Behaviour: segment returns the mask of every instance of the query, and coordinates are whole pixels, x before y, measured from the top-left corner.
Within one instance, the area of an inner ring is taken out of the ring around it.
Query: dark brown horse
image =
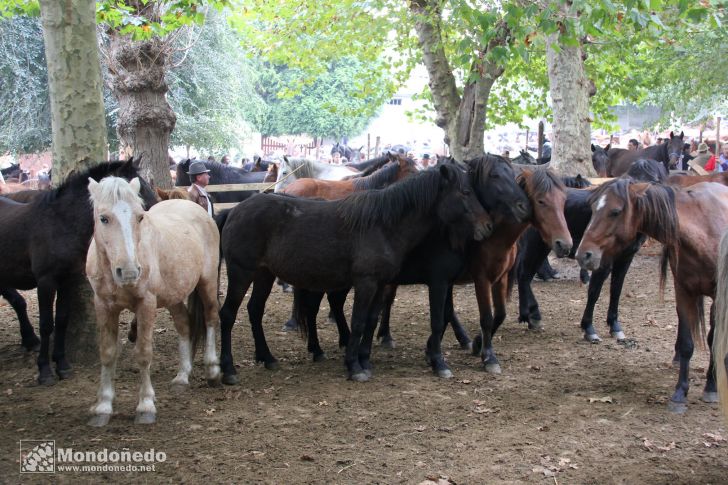
[[[704,332],[703,298],[708,296],[714,299],[716,292],[716,264],[720,237],[728,227],[728,187],[713,183],[701,183],[685,189],[653,184],[635,183],[629,179],[619,179],[601,186],[590,198],[593,216],[575,256],[583,268],[593,270],[599,268],[603,259],[608,260],[625,249],[640,232],[652,237],[664,244],[661,272],[660,285],[664,286],[668,261],[673,274],[678,320],[678,333],[676,347],[680,362],[680,372],[676,389],[669,403],[669,409],[675,412],[684,412],[687,408],[687,394],[689,386],[689,364],[693,351],[693,337]],[[711,359],[702,400],[715,403],[717,398],[714,366]],[[711,329],[707,336],[708,346],[713,345],[713,307],[711,307]]]
[[[382,157],[382,162],[388,163],[366,177],[357,177],[341,180],[328,180],[309,178],[299,178],[285,188],[281,193],[302,197],[330,200],[340,199],[354,192],[382,188],[418,172],[414,161],[403,156],[388,154]]]
[[[607,167],[607,173],[609,177],[618,177],[628,172],[631,165],[639,159],[652,159],[663,163],[668,172],[676,167],[682,156],[684,132],[681,132],[679,136],[670,131],[670,139],[663,142],[662,144],[650,146],[641,150],[628,150],[612,148],[608,151],[609,157],[609,161]]]

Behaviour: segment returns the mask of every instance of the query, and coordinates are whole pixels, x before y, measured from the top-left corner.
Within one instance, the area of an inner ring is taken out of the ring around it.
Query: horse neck
[[[496,222],[495,228],[492,235],[484,241],[493,243],[493,247],[502,247],[509,248],[518,241],[521,235],[531,224],[530,222],[516,223],[507,221]]]

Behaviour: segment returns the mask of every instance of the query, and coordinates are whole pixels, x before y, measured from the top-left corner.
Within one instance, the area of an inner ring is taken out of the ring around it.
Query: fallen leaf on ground
[[[549,477],[554,477],[556,473],[543,466],[539,465],[534,467],[533,467],[532,471],[535,473],[542,473],[544,476]]]
[[[611,396],[604,396],[606,397],[596,398],[589,398],[589,403],[601,402],[602,403],[613,403],[613,400]]]
[[[658,450],[666,452],[671,450],[675,448],[676,447],[676,443],[674,442],[670,442],[667,446],[657,447]]]

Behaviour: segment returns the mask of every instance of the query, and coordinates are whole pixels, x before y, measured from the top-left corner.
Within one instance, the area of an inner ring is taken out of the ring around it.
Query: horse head
[[[607,177],[607,170],[609,159],[608,152],[611,147],[611,143],[603,148],[601,146],[592,144],[591,146],[592,154],[592,162],[593,166],[599,177]]]
[[[531,222],[539,232],[543,240],[549,244],[558,257],[565,257],[570,253],[573,243],[564,215],[564,210],[567,196],[566,189],[562,181],[549,170],[538,169],[534,171],[524,170],[517,178],[518,183],[528,196],[533,212]]]
[[[481,157],[464,161],[469,168],[473,186],[482,205],[489,212],[496,222],[508,222],[519,223],[527,221],[531,215],[531,205],[526,194],[516,181],[516,177],[512,166],[509,161],[499,155],[485,154]]]
[[[670,140],[662,143],[667,144],[667,149],[669,168],[672,169],[676,168],[678,164],[682,158],[683,154],[684,137],[684,133],[682,130],[679,136],[676,136],[672,130],[670,133]]]

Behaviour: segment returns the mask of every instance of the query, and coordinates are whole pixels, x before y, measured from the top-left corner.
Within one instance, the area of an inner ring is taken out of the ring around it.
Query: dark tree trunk
[[[168,151],[169,139],[176,122],[176,117],[166,99],[168,87],[165,77],[167,69],[168,48],[162,38],[139,42],[134,41],[129,37],[111,30],[109,52],[109,70],[111,78],[111,88],[119,104],[117,127],[121,150],[141,159],[141,173],[152,185],[171,189],[172,183],[168,168]]]

